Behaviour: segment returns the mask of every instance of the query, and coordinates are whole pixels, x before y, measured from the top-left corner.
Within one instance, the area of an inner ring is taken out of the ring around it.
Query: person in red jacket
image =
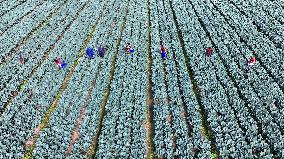
[[[250,59],[251,63],[255,63],[254,64],[257,62],[255,57],[253,57]]]
[[[213,52],[213,48],[212,47],[208,47],[207,49],[206,47],[206,53],[208,57],[211,57]]]
[[[54,60],[54,61],[58,67],[60,67],[62,63],[62,59],[58,57]]]
[[[248,61],[248,65],[251,66],[255,65],[256,63],[256,58],[255,57],[251,57]]]
[[[63,69],[67,67],[67,63],[66,62],[62,60],[62,58],[57,57],[54,61],[59,69]]]

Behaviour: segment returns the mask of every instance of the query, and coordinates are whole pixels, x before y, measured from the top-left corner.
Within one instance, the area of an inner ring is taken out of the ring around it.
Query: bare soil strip
[[[71,155],[73,150],[73,146],[79,138],[80,134],[80,132],[79,132],[81,124],[84,118],[85,112],[87,108],[86,108],[89,102],[94,89],[95,89],[97,77],[98,77],[100,69],[100,64],[97,73],[96,71],[95,79],[92,83],[91,87],[89,88],[85,103],[83,104],[81,108],[79,117],[78,118],[74,128],[72,132],[71,139],[70,145],[69,143],[66,153],[66,157],[67,156]]]
[[[150,11],[151,13],[150,6],[150,0],[147,0],[147,14],[148,18],[147,25],[148,23],[147,42],[146,40],[147,46],[147,76],[148,86],[146,94],[147,94],[146,103],[147,108],[146,109],[146,129],[147,135],[146,133],[147,139],[146,138],[147,148],[147,159],[154,159],[155,157],[154,151],[155,151],[154,143],[153,139],[154,135],[154,130],[153,111],[153,95],[152,88],[153,84],[152,79],[152,72],[151,67],[153,63],[152,61],[151,44],[151,28]]]

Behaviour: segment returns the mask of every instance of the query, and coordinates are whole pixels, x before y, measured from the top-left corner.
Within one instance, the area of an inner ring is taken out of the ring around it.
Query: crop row
[[[3,3],[3,0],[1,3],[1,8],[0,17],[1,17],[10,12],[11,11],[12,11],[22,4],[26,3],[28,1],[24,0],[13,0],[9,1],[9,3]]]
[[[124,31],[122,37],[121,45],[119,47],[114,75],[111,83],[110,92],[106,105],[105,116],[103,122],[101,133],[98,139],[98,149],[96,155],[97,158],[109,158],[113,157],[126,158],[145,158],[146,150],[145,140],[146,136],[144,125],[145,119],[145,94],[146,84],[143,80],[145,77],[145,71],[146,59],[143,57],[146,52],[145,37],[141,36],[141,31],[146,29],[145,23],[146,19],[145,11],[146,3],[134,0],[130,0],[128,8],[131,8],[128,13]],[[133,54],[133,58],[131,59],[130,55],[125,55],[124,46],[129,41],[134,47],[135,52]]]
[[[59,158],[270,158],[282,158],[284,154],[284,122],[283,113],[284,99],[283,62],[282,57],[283,47],[283,4],[276,1],[196,0],[161,0],[155,1],[121,0],[94,1],[90,0],[70,1],[49,1],[27,0],[6,2],[0,10],[0,43],[1,58],[0,65],[0,158],[40,157]],[[99,45],[106,47],[106,55],[102,58],[89,59],[84,55],[87,47],[96,49]],[[67,61],[67,68],[59,70],[55,68],[53,59],[60,57]],[[160,40],[168,48],[166,60],[162,60],[160,50]],[[246,67],[246,60],[253,56],[257,57],[257,64],[251,68]],[[136,52],[130,54],[125,54],[124,45],[129,42]],[[213,47],[214,51],[211,57],[206,56],[205,51],[206,47]],[[24,57],[25,61],[19,63],[20,57]]]
[[[61,2],[53,3],[46,3],[39,7],[41,8],[37,10],[24,20],[10,28],[0,37],[1,45],[0,49],[1,53],[1,62],[5,61],[10,58],[14,51],[18,49],[25,41],[25,40],[35,32],[36,32],[37,28],[40,28],[47,21],[52,17],[52,15],[56,13],[61,6],[60,4],[64,4],[64,2],[59,1]],[[54,6],[58,6],[59,7],[54,7]]]
[[[100,60],[96,59],[95,65],[91,64],[93,69],[94,73],[90,74],[86,71],[82,72],[80,70],[74,74],[74,80],[80,83],[78,77],[86,75],[91,77],[87,78],[89,84],[95,83],[90,87],[94,87],[93,93],[91,93],[90,100],[86,105],[84,113],[84,117],[78,130],[76,130],[80,135],[77,139],[72,148],[74,153],[70,152],[72,157],[84,157],[89,147],[92,140],[92,136],[94,135],[99,116],[100,106],[99,104],[107,81],[106,74],[108,69],[102,70],[104,68],[109,68],[108,63],[105,61],[111,60],[111,52],[104,57],[104,60]],[[69,148],[68,145],[72,143],[70,141],[71,131],[73,128],[78,115],[79,115],[79,111],[82,106],[82,104],[77,105],[77,102],[75,102],[77,106],[71,108],[66,106],[65,109],[73,110],[78,110],[73,112],[69,116],[68,121],[67,119],[68,124],[59,126],[59,131],[52,134],[56,129],[57,121],[58,120],[61,120],[65,121],[64,117],[60,116],[51,116],[51,122],[52,126],[43,133],[49,134],[47,140],[39,140],[40,145],[38,155],[44,154],[45,151],[44,146],[47,145],[55,145],[51,143],[53,143],[63,136],[65,145],[59,150],[60,154],[64,155],[65,151]],[[98,25],[97,28],[100,32],[96,31],[92,39],[88,45],[96,47],[96,43],[102,43],[101,39],[105,39],[107,34],[106,33],[111,30],[106,29],[103,33],[102,25]],[[68,105],[65,98],[69,99],[68,98],[67,93],[62,96],[60,103]],[[81,89],[79,90],[86,93],[82,96],[85,97],[87,91],[86,83],[82,83],[82,87],[86,87],[84,90]],[[74,87],[70,87],[73,85],[76,87],[80,87],[80,84],[72,84],[67,91],[74,91]],[[119,5],[115,2],[113,8],[106,9],[115,12],[114,8],[115,8]],[[110,25],[106,18],[102,18],[102,23]],[[55,111],[63,114],[64,109],[59,109]],[[54,155],[58,154],[58,152],[54,152]],[[79,67],[82,69],[85,67],[81,66]],[[112,52],[112,48],[108,51]],[[84,62],[90,62],[89,60]],[[53,120],[55,117],[57,120]],[[59,146],[59,144],[54,144]],[[81,97],[81,95],[77,96]],[[70,93],[73,94],[74,92]],[[96,74],[96,76],[93,75]]]
[[[253,75],[254,70],[248,73],[248,74],[242,69],[245,61],[249,54],[247,52],[250,50],[246,50],[245,54],[247,57],[242,56],[238,51],[236,55],[236,53],[232,52],[239,48],[230,48],[231,53],[229,53],[227,47],[226,49],[227,44],[233,45],[231,41],[233,39],[235,43],[238,43],[238,40],[234,40],[236,37],[228,37],[227,33],[233,33],[229,29],[224,32],[225,28],[230,28],[227,26],[220,26],[216,27],[216,25],[220,25],[225,23],[220,22],[216,23],[210,23],[217,19],[216,17],[220,17],[220,15],[213,15],[210,13],[215,13],[213,8],[208,9],[206,5],[210,4],[208,0],[206,4],[198,1],[190,3],[196,9],[188,9],[190,10],[194,10],[198,17],[201,18],[197,19],[202,27],[198,29],[193,30],[199,30],[201,29],[205,31],[202,36],[202,32],[195,35],[202,39],[206,39],[206,33],[212,44],[205,41],[205,45],[203,48],[207,47],[211,45],[215,45],[217,54],[216,58],[212,58],[212,63],[215,68],[222,66],[222,62],[224,67],[223,69],[223,73],[219,71],[216,75],[218,75],[217,80],[223,85],[223,89],[228,87],[229,82],[222,82],[226,77],[225,75],[227,74],[233,82],[233,84],[236,88],[239,96],[245,103],[245,107],[248,111],[246,112],[239,113],[244,115],[249,113],[254,120],[258,126],[254,126],[254,132],[258,131],[258,133],[262,134],[264,143],[268,142],[270,145],[275,143],[269,143],[267,137],[267,133],[262,133],[262,129],[260,125],[261,120],[263,122],[269,113],[266,109],[262,109],[266,107],[255,107],[256,105],[256,100],[252,101],[250,99],[256,99],[260,100],[252,90],[248,91],[250,90],[245,91],[244,89],[249,89],[252,87],[248,87],[252,80],[257,81],[257,75]],[[247,122],[252,120],[242,118],[237,116],[236,119],[232,120],[233,122],[238,121],[240,127],[244,132],[246,127],[251,127],[252,123],[245,123],[246,126],[242,125],[243,124],[241,121]],[[275,136],[268,139],[275,139],[281,137],[281,133],[279,130],[274,133]],[[251,153],[256,154],[255,152],[259,153],[262,150],[254,150],[260,148],[247,148]],[[236,89],[229,89],[225,91],[227,97],[231,97],[231,91]],[[244,106],[239,106],[234,108],[231,112],[235,114],[237,113],[236,109],[237,110]],[[277,151],[278,147],[275,151],[273,148],[271,150],[274,155],[280,155]],[[263,115],[265,114],[266,116],[258,120],[260,114],[259,113],[263,111],[267,113],[260,113]],[[277,129],[277,123],[270,126],[273,130]],[[253,138],[251,139],[254,135],[249,138],[245,139],[250,141],[256,143]],[[237,151],[230,150],[226,149],[228,150],[224,151],[226,155],[231,152]],[[278,94],[278,98],[282,99],[282,93],[278,88],[278,93],[280,93],[280,97]],[[239,83],[235,83],[238,82],[245,84],[241,87],[238,87]],[[263,87],[262,85],[258,85],[253,89]],[[226,147],[225,145],[220,145],[218,149]],[[251,133],[246,133],[246,135],[251,135],[255,133],[249,132]],[[266,92],[263,90],[258,93],[262,94]],[[207,99],[210,94],[205,93]],[[260,105],[262,101],[258,101],[257,105]],[[241,49],[245,49],[245,47],[238,46]],[[262,155],[270,153],[268,152],[262,153]],[[241,153],[245,152],[244,150],[240,150]],[[185,38],[189,34],[184,34]],[[250,79],[246,80],[246,75]],[[234,102],[228,102],[230,103],[234,104],[237,104]],[[212,125],[213,129],[217,126]],[[255,111],[258,115],[255,117]],[[220,29],[215,28],[224,28],[224,30]],[[265,73],[262,77],[267,76]],[[251,107],[250,103],[255,106]],[[181,29],[182,31],[186,31],[185,29]],[[208,88],[212,88],[212,84]],[[252,94],[255,98],[251,98]],[[271,102],[274,100],[266,100]],[[222,106],[226,103],[222,102]],[[266,147],[265,151],[269,150]],[[259,67],[255,69],[262,69]],[[268,130],[264,128],[263,131]],[[206,16],[209,19],[205,19]],[[221,39],[225,37],[227,39]],[[240,76],[240,72],[243,77]],[[241,78],[235,78],[239,76]],[[208,104],[209,107],[212,104]],[[230,107],[224,107],[227,109]],[[225,143],[223,140],[221,143]],[[234,62],[236,59],[237,63]],[[192,39],[190,37],[188,40]],[[255,80],[252,77],[256,78]],[[198,25],[193,26],[196,27]],[[219,77],[222,75],[223,77]],[[232,88],[231,86],[228,88]],[[219,34],[218,36],[217,31]],[[213,121],[209,122],[212,123]],[[216,130],[213,131],[217,132]],[[184,40],[187,41],[187,39]],[[239,132],[242,133],[242,131]],[[220,69],[222,68],[217,68]],[[264,73],[266,72],[261,72]],[[257,83],[260,84],[262,83]],[[231,100],[234,98],[230,99]],[[212,109],[207,109],[210,110]],[[210,117],[210,112],[209,115]],[[213,117],[216,115],[212,116]]]

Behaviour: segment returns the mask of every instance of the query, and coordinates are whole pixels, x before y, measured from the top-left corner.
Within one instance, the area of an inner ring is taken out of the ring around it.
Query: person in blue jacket
[[[130,48],[130,55],[131,53],[130,57],[133,58],[134,58],[133,52],[134,54],[134,49],[132,48]]]
[[[61,69],[63,69],[67,67],[67,65],[66,61],[63,61],[61,65]]]
[[[93,59],[95,55],[95,54],[94,50],[90,47],[89,46],[86,50],[86,55],[91,59]]]

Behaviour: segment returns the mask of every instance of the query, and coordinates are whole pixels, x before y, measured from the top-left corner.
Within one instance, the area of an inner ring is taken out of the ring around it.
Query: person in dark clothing
[[[131,44],[129,43],[127,43],[125,49],[126,53],[132,55],[129,57],[133,58],[134,56],[133,57],[134,50],[131,46]]]
[[[126,53],[130,53],[131,47],[130,43],[127,43],[125,49]]]
[[[98,54],[102,59],[104,56],[105,52],[105,48],[101,46],[98,48]]]
[[[20,64],[25,64],[26,62],[26,57],[25,59],[21,53],[19,60]]]

